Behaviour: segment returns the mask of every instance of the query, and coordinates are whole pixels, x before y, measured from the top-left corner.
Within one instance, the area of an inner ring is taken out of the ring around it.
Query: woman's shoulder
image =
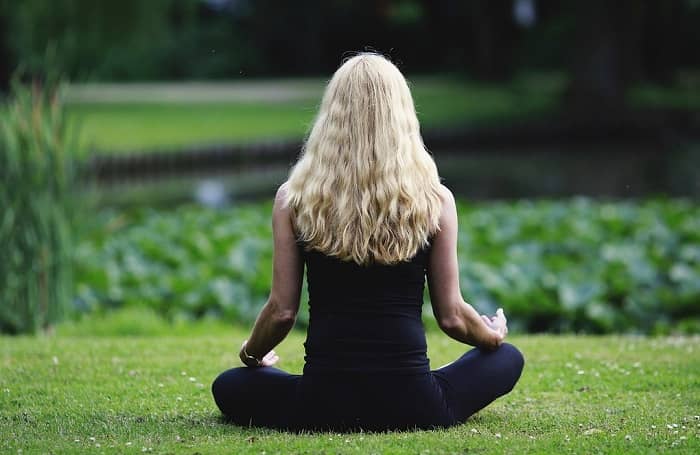
[[[443,184],[439,184],[439,193],[440,197],[443,207],[447,204],[451,204],[454,205],[455,203],[455,198],[452,192],[448,187]]]
[[[284,181],[278,188],[275,195],[275,203],[280,202],[285,203],[282,205],[286,205],[287,197],[288,193],[289,183],[288,181]]]

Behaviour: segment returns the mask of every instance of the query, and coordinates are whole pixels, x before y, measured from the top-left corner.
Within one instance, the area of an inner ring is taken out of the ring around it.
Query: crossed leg
[[[466,421],[468,417],[488,405],[497,398],[510,392],[520,377],[524,364],[524,358],[520,351],[509,343],[503,343],[499,348],[493,351],[488,351],[477,348],[472,349],[464,354],[457,360],[432,372],[434,376],[442,387],[455,418],[460,422]]]
[[[296,424],[302,376],[288,373],[273,367],[255,368],[241,367],[228,370],[220,374],[212,385],[212,391],[215,401],[221,412],[237,425],[246,426],[260,426],[283,429],[293,428]],[[447,403],[456,421],[460,423],[466,421],[469,416],[482,409],[499,397],[511,391],[519,379],[524,365],[524,359],[519,350],[509,343],[503,343],[496,351],[487,351],[476,348],[472,349],[453,362],[432,372],[433,377],[442,389]]]
[[[243,426],[260,426],[284,429],[290,425],[290,414],[293,410],[301,375],[290,374],[274,367],[251,368],[246,366],[227,370],[219,375],[212,384],[212,392],[215,401],[221,412],[235,424]]]

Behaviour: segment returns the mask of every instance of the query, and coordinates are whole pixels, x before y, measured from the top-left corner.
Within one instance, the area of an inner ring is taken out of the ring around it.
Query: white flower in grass
[[[478,431],[476,428],[472,428],[470,431],[475,434],[479,432]]]
[[[501,438],[501,434],[500,433],[496,433],[493,435],[497,438]]]
[[[81,440],[77,438],[73,440],[75,441],[73,442],[79,443],[80,441]]]
[[[59,360],[57,356],[53,356],[52,358],[52,362],[54,365],[58,365],[59,364]]]
[[[583,370],[578,370],[577,373],[579,375],[581,375],[585,374],[585,371]]]
[[[182,371],[181,374],[183,376],[187,376],[187,373],[184,371]]]
[[[632,440],[632,436],[628,434],[625,436],[625,440],[630,441]]]
[[[95,442],[96,438],[91,436],[91,437],[88,438],[89,441],[94,442]]]
[[[164,388],[164,384],[162,383],[158,383],[158,387],[162,388],[163,386]]]
[[[95,446],[96,448],[100,448],[101,447],[100,443],[96,443]]]
[[[132,442],[127,442],[124,444],[128,447],[132,445]]]

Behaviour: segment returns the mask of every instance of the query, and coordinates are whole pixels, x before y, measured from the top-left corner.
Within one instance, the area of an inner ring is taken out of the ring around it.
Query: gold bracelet
[[[262,360],[261,360],[254,356],[249,354],[247,350],[247,341],[243,346],[243,353],[246,359],[249,359],[255,361],[256,365],[254,365],[258,367],[262,366]]]

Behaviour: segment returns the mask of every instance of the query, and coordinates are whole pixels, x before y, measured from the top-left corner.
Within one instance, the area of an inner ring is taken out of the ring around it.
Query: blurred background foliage
[[[622,0],[611,5],[603,0],[579,1],[397,0],[356,1],[342,0],[285,2],[274,0],[123,0],[119,2],[80,0],[25,0],[21,2],[2,0],[1,7],[5,79],[20,61],[39,71],[47,43],[55,47],[70,80],[129,80],[228,79],[252,76],[290,76],[330,74],[343,54],[367,46],[386,52],[409,74],[457,71],[490,81],[507,79],[522,68],[557,68],[587,64],[585,53],[607,58],[624,80],[648,79],[663,82],[673,77],[675,69],[697,65],[700,40],[696,31],[700,10],[695,0]],[[576,62],[570,58],[572,51],[578,52]]]
[[[14,80],[12,99],[0,109],[0,204],[3,212],[0,221],[0,246],[2,253],[0,264],[0,332],[18,333],[35,331],[47,327],[61,318],[72,306],[74,293],[72,271],[74,231],[73,211],[76,207],[75,180],[75,137],[71,134],[59,97],[60,82],[55,75],[27,87]]]
[[[484,313],[504,305],[516,330],[665,333],[671,331],[698,332],[700,317],[700,176],[700,3],[696,0],[560,0],[296,0],[122,0],[0,0],[0,98],[3,102],[0,153],[0,331],[31,332],[50,326],[62,313],[107,331],[98,318],[118,310],[118,326],[129,332],[130,320],[144,317],[155,331],[205,317],[250,323],[269,293],[271,266],[270,199],[283,179],[315,114],[324,84],[343,59],[356,51],[375,50],[389,56],[409,78],[426,141],[447,184],[458,195],[460,216],[460,271],[464,297]],[[58,91],[54,74],[61,73],[68,82]]]
[[[667,333],[673,329],[691,333],[700,330],[697,304],[700,299],[700,207],[688,201],[658,199],[641,202],[599,202],[584,197],[558,201],[548,200],[459,204],[459,254],[461,286],[468,300],[482,310],[493,313],[498,306],[506,307],[514,330],[603,333],[616,332]],[[252,323],[269,293],[272,260],[271,203],[265,202],[216,211],[187,205],[170,210],[102,211],[91,233],[77,248],[78,305],[85,310],[146,307],[174,322],[208,317]],[[305,289],[298,324],[303,328],[309,320]],[[427,321],[433,317],[427,303],[425,309]]]

